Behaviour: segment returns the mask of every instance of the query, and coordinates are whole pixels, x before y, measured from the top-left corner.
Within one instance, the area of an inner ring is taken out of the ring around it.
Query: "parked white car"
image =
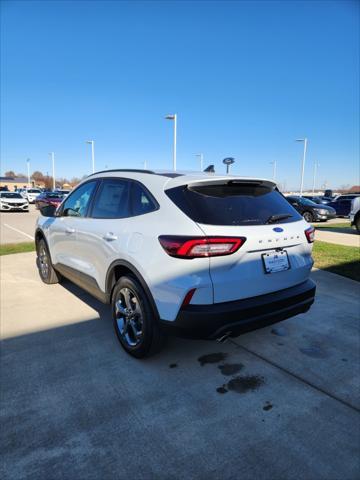
[[[115,331],[122,346],[129,353],[138,358],[149,355],[161,347],[165,333],[174,332],[179,335],[210,339],[236,335],[306,312],[314,301],[315,285],[309,278],[313,262],[311,255],[314,230],[277,190],[273,181],[229,176],[196,175],[129,170],[113,170],[91,175],[74,189],[58,209],[49,206],[38,219],[35,236],[39,274],[45,283],[57,283],[64,275],[102,301],[111,304]]]
[[[31,189],[26,190],[25,197],[28,201],[30,203],[34,203],[36,198],[41,194],[41,191],[42,190],[33,188]]]
[[[29,205],[28,201],[22,197],[20,193],[14,192],[0,192],[0,211],[28,211]]]

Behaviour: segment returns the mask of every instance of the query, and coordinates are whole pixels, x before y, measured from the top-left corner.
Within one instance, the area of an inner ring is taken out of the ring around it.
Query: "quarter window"
[[[66,216],[85,217],[89,204],[90,199],[96,185],[96,181],[91,181],[93,182],[88,182],[76,189],[67,199],[64,203],[62,210],[62,216]]]
[[[156,210],[157,206],[154,202],[150,195],[142,186],[142,185],[136,182],[133,182],[132,187],[131,197],[132,203],[132,215],[136,216],[148,213],[152,211]]]

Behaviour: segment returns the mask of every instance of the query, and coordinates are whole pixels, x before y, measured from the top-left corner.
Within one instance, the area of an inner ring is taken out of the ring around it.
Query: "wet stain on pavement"
[[[251,391],[255,391],[264,384],[264,378],[260,376],[256,375],[249,375],[245,376],[238,376],[229,381],[227,385],[228,390],[233,391],[237,393],[245,393]]]
[[[224,387],[226,386],[222,386],[220,387],[219,387],[215,390],[220,394],[224,394],[228,392],[228,390]]]
[[[271,331],[272,334],[278,336],[287,336],[288,334],[288,333],[285,327],[273,327]]]
[[[177,368],[178,366],[178,364],[174,363],[170,364],[169,363],[169,368]]]
[[[344,362],[347,362],[349,360],[345,358],[340,359]]]
[[[226,353],[218,352],[220,353],[213,353],[205,355],[202,356],[198,358],[198,362],[199,361],[201,366],[203,366],[207,364],[219,363],[223,361],[227,358],[228,354]]]
[[[273,407],[273,405],[269,402],[267,401],[265,405],[263,406],[263,410],[266,411],[268,411],[272,409]]]
[[[328,353],[323,350],[320,345],[314,344],[313,344],[307,347],[299,348],[300,352],[312,358],[320,359],[329,357]]]
[[[219,366],[218,367],[222,374],[227,376],[229,375],[233,375],[239,372],[244,366],[243,364],[224,364]]]

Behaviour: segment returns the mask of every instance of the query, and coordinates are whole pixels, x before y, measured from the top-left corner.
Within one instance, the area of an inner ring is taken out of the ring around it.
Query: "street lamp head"
[[[175,118],[175,114],[169,114],[165,116],[165,119],[172,120],[176,119]]]
[[[94,143],[94,140],[88,140],[90,141],[86,141],[85,143],[90,144]]]

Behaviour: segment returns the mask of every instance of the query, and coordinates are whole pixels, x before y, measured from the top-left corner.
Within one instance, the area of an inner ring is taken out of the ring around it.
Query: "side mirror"
[[[57,208],[53,205],[47,205],[40,208],[40,212],[42,216],[47,217],[55,217],[55,213]]]

